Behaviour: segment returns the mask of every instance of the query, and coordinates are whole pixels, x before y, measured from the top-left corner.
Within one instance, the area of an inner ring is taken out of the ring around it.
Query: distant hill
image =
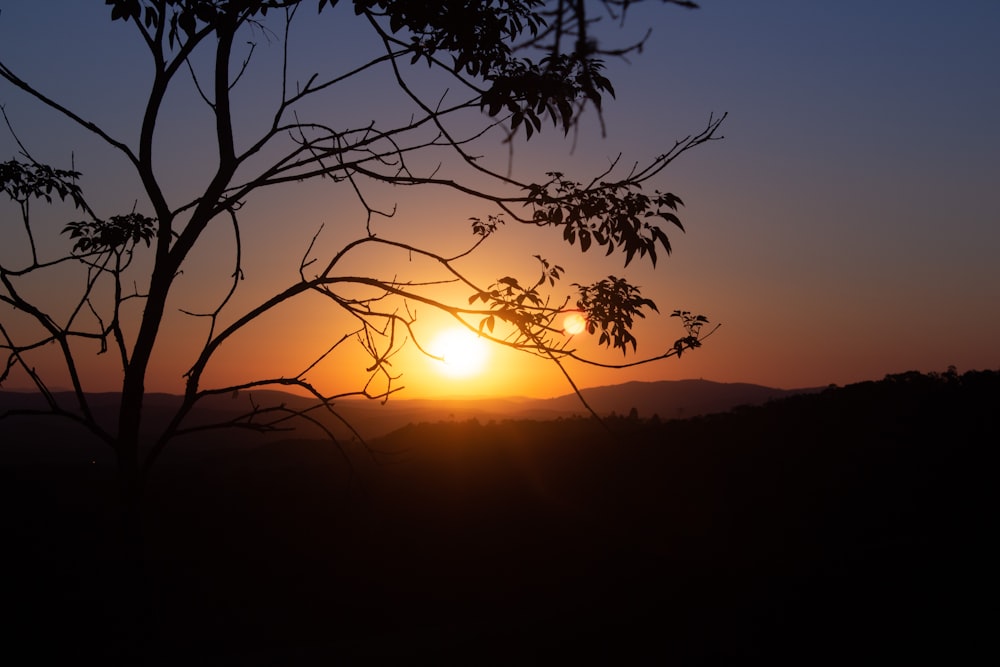
[[[350,439],[354,436],[344,423],[349,423],[364,439],[377,438],[412,423],[478,420],[482,422],[511,419],[549,420],[587,415],[587,410],[574,393],[546,399],[515,397],[464,399],[392,399],[385,403],[360,399],[347,399],[337,402],[335,407],[345,422],[318,412],[312,413],[341,438]],[[608,416],[613,414],[626,415],[634,408],[642,419],[656,415],[662,420],[691,417],[727,411],[741,405],[759,405],[768,401],[802,393],[814,393],[820,389],[785,390],[745,383],[721,383],[704,380],[681,380],[677,381],[635,382],[584,389],[582,395],[599,415]],[[70,421],[21,417],[0,422],[0,456],[27,447],[35,450],[39,437],[75,450],[80,449],[81,429]],[[283,404],[291,409],[304,409],[313,403],[312,399],[277,391],[256,391],[209,398],[201,403],[191,419],[194,424],[229,420],[250,409],[252,403],[264,406]],[[180,400],[177,396],[152,392],[146,396],[147,421],[153,426],[162,425]],[[222,436],[215,430],[210,435],[186,438],[194,448],[223,446],[235,439],[241,442],[261,439],[244,429]],[[0,392],[0,413],[8,410],[45,407],[40,395],[21,392]],[[109,428],[114,424],[117,394],[103,393],[89,396],[92,409]],[[322,435],[316,427],[300,424],[296,436],[317,437]],[[73,405],[71,393],[55,394],[63,405]]]
[[[581,392],[591,406],[602,416],[614,413],[627,415],[634,407],[640,417],[646,418],[657,415],[662,419],[684,418],[719,412],[725,412],[740,405],[759,405],[769,401],[797,394],[818,392],[821,388],[787,390],[746,383],[723,383],[691,379],[674,381],[635,382],[585,389]],[[542,402],[545,408],[553,411],[583,413],[578,396],[570,394]]]
[[[411,423],[445,421],[521,419],[545,420],[587,415],[587,411],[577,395],[573,393],[550,399],[516,397],[464,399],[392,399],[385,404],[373,401],[347,400],[336,404],[339,410],[365,437],[376,437]],[[640,417],[647,418],[657,414],[661,419],[683,418],[727,411],[742,405],[759,405],[771,400],[802,393],[814,393],[820,388],[786,390],[745,383],[720,383],[703,380],[681,380],[677,381],[637,382],[583,389],[581,394],[599,415],[628,414],[634,407]]]

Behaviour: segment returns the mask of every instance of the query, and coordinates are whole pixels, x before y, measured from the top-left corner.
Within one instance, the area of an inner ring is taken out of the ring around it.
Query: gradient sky
[[[671,235],[675,253],[653,269],[631,266],[626,273],[667,313],[677,308],[696,311],[723,325],[698,352],[617,373],[568,366],[581,387],[640,380],[702,378],[725,382],[749,382],[785,388],[845,384],[912,369],[930,371],[1000,368],[1000,208],[995,203],[1000,184],[1000,2],[736,0],[705,0],[696,12],[654,5],[632,9],[626,29],[634,36],[650,24],[655,32],[641,55],[609,65],[618,98],[606,108],[607,137],[591,122],[575,150],[556,136],[516,147],[512,166],[523,179],[555,168],[596,170],[621,151],[626,161],[647,159],[704,126],[711,114],[728,113],[723,140],[701,147],[672,165],[657,186],[679,194],[687,233]],[[129,138],[142,97],[145,63],[126,26],[111,23],[103,2],[0,0],[0,58],[23,77]],[[341,194],[318,188],[286,199],[252,201],[246,215],[247,303],[293,277],[305,245],[320,223],[357,228],[359,212]],[[107,213],[127,211],[136,198],[118,158],[5,83],[0,98],[21,138],[38,158],[65,167],[72,150],[90,196],[106,201]],[[450,379],[411,351],[397,360],[410,396],[457,394],[557,395],[570,391],[557,370],[539,361],[497,350],[481,377]],[[620,259],[586,255],[559,243],[557,232],[506,228],[486,247],[480,267],[490,279],[509,273],[534,278],[534,252],[568,267],[569,281],[585,282],[622,271]],[[335,320],[321,321],[312,305],[267,322],[218,365],[219,382],[254,360],[272,371],[301,363],[294,351],[344,331]],[[434,193],[409,192],[399,196],[400,215],[392,230],[452,247],[468,216],[490,214]],[[161,163],[178,195],[198,183],[204,107],[180,100],[163,126]],[[309,18],[300,64],[357,53],[365,38],[348,22],[332,27]],[[180,380],[176,362],[186,351],[184,336],[171,336],[160,350],[151,389],[173,390]],[[335,111],[347,115],[392,109],[393,93],[370,81]],[[673,321],[662,317],[639,328],[640,352],[655,353],[680,335]],[[208,281],[226,279],[207,262],[193,267],[178,289],[196,301]],[[362,376],[340,366],[324,368],[324,378],[345,388]],[[209,237],[202,260],[230,253],[226,236]],[[0,132],[0,161],[12,158],[17,150],[7,132]],[[248,89],[244,102],[252,109],[265,87]],[[506,148],[496,144],[496,161],[506,162]],[[14,233],[17,225],[3,224],[0,239]]]

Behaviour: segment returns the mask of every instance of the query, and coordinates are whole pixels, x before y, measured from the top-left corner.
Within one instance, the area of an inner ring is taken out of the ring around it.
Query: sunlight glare
[[[437,364],[438,370],[446,375],[453,377],[467,377],[481,372],[485,366],[489,353],[486,341],[467,329],[455,327],[441,332],[434,340],[428,350],[436,356],[444,359]]]
[[[582,313],[578,312],[572,312],[567,314],[563,321],[563,329],[566,334],[572,336],[582,333],[586,327],[586,320]]]

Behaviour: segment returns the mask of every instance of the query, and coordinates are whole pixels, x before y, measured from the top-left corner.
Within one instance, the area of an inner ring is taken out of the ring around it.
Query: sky
[[[704,314],[720,326],[699,350],[652,364],[616,371],[569,364],[566,368],[580,387],[691,377],[795,389],[879,379],[889,372],[1000,369],[1000,211],[994,201],[1000,182],[1000,39],[1000,3],[986,0],[947,3],[919,0],[817,2],[796,0],[703,0],[700,10],[638,5],[630,10],[621,39],[654,30],[642,53],[607,63],[617,97],[604,108],[605,135],[590,115],[575,143],[556,134],[516,145],[513,155],[494,137],[484,160],[526,179],[557,168],[584,178],[621,153],[624,164],[649,159],[705,125],[712,115],[728,114],[718,140],[684,155],[654,185],[681,196],[686,234],[671,233],[674,252],[653,268],[566,247],[553,230],[502,228],[466,267],[485,283],[507,274],[534,279],[536,252],[568,269],[562,290],[612,274],[629,276],[666,316],[676,308]],[[133,144],[149,68],[130,28],[111,21],[103,2],[0,0],[0,62]],[[364,230],[363,214],[352,194],[324,183],[248,201],[243,220],[245,274],[234,311],[294,280],[300,259],[320,224],[325,225],[316,252],[331,252]],[[0,83],[0,99],[19,137],[40,160],[83,170],[85,190],[109,213],[127,211],[141,196],[122,159],[6,83]],[[314,300],[266,319],[215,363],[207,380],[225,384],[252,372],[289,375],[303,369],[311,352],[339,339],[348,326]],[[409,347],[393,359],[406,397],[458,395],[562,395],[572,390],[558,368],[547,362],[493,347],[477,372],[459,378]],[[424,242],[451,252],[468,241],[467,217],[493,213],[439,191],[372,191],[367,193],[398,216],[379,223],[379,234]],[[158,129],[158,163],[169,195],[183,201],[207,177],[207,112],[190,86],[168,102],[169,114]],[[304,79],[312,68],[359,59],[369,43],[349,11],[304,20],[292,60],[292,76]],[[177,307],[208,308],[225,289],[233,239],[224,229],[212,232],[178,281]],[[157,350],[148,389],[178,391],[186,361],[205,335],[203,323],[179,316]],[[318,110],[343,123],[404,112],[390,85],[377,76],[347,90]],[[268,115],[277,46],[261,43],[238,90],[242,127],[250,131]],[[347,343],[309,377],[342,391],[365,381],[355,344]],[[656,354],[682,334],[675,320],[662,316],[638,326],[639,354]],[[12,262],[23,243],[15,208],[0,202],[0,261]],[[359,258],[359,266],[396,272],[414,267],[408,258]],[[95,366],[88,377],[94,389],[113,390],[115,379],[105,366]],[[14,158],[18,149],[8,131],[0,131],[0,161]],[[428,342],[444,324],[431,312],[418,319]],[[65,286],[56,280],[37,286],[42,297],[59,293]],[[54,230],[72,211],[48,211]],[[418,79],[431,91],[438,81]]]

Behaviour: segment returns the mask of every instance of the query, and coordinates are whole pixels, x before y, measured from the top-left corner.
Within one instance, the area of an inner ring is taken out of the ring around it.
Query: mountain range
[[[484,422],[512,419],[549,420],[587,415],[588,411],[576,394],[543,399],[522,397],[427,399],[391,399],[385,402],[362,399],[342,399],[334,406],[344,422],[325,415],[321,421],[341,437],[351,437],[351,432],[343,425],[346,421],[363,439],[377,438],[412,423],[478,420]],[[724,383],[692,379],[686,380],[627,383],[583,389],[580,394],[600,416],[635,414],[642,418],[657,417],[662,420],[691,417],[728,411],[741,405],[758,405],[795,394],[814,393],[822,388],[788,390],[745,383]],[[192,423],[206,423],[230,420],[251,409],[251,405],[284,405],[291,409],[304,409],[314,402],[309,398],[278,391],[255,391],[207,398],[192,415]],[[44,423],[37,417],[19,417],[0,422],[0,442],[12,443],[16,440],[34,443],[41,437],[63,439],[79,427],[67,422]],[[180,400],[177,395],[151,393],[146,396],[146,419],[151,425],[162,424]],[[0,413],[10,409],[44,408],[41,395],[24,392],[0,392]],[[93,411],[111,428],[115,419],[118,394],[102,393],[89,396]],[[64,405],[71,406],[74,402],[70,392],[59,392],[54,395]],[[304,435],[315,436],[319,431],[305,424]]]

